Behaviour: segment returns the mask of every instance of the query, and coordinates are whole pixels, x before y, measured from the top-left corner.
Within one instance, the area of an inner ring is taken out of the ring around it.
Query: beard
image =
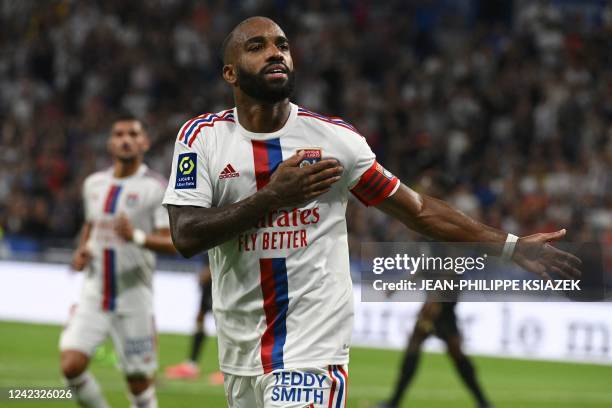
[[[270,82],[266,80],[263,73],[252,74],[241,67],[238,67],[237,72],[238,86],[244,93],[254,99],[267,103],[277,103],[289,97],[293,93],[295,82],[295,76],[294,71],[287,72],[287,80],[281,83],[277,82]]]

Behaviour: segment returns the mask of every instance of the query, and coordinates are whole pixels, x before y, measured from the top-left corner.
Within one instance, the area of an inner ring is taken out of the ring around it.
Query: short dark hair
[[[227,63],[226,58],[226,52],[229,45],[232,39],[234,30],[232,30],[224,39],[221,45],[219,57],[224,66]]]
[[[226,36],[221,44],[220,53],[220,59],[224,65],[228,63],[226,59],[226,53],[234,35],[234,33],[239,27],[248,22],[254,19],[266,19],[271,21],[276,24],[273,20],[268,17],[262,16],[253,16],[246,18],[236,22],[234,26],[227,36]]]
[[[113,121],[112,120],[112,125],[116,124],[117,122],[126,121],[135,121],[140,122],[141,126],[142,126],[143,130],[147,131],[147,125],[145,121],[130,112],[119,112],[119,113],[115,115]]]

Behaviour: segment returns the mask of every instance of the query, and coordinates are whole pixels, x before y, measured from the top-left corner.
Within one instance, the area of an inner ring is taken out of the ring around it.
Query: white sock
[[[145,390],[137,395],[130,394],[131,408],[157,408],[158,406],[156,397],[155,388],[152,384]]]
[[[66,379],[68,385],[73,392],[76,400],[80,406],[88,408],[109,408],[109,407],[102,394],[100,386],[92,375],[87,370],[78,376],[71,379]]]

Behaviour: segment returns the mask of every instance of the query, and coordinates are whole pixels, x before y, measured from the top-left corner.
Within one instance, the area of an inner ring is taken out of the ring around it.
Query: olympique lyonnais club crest
[[[305,166],[314,164],[322,160],[322,148],[298,148],[297,153],[304,151],[304,156],[300,164],[300,168]]]
[[[137,205],[138,201],[138,194],[136,193],[129,193],[127,196],[126,201],[126,205],[129,207],[133,207]]]

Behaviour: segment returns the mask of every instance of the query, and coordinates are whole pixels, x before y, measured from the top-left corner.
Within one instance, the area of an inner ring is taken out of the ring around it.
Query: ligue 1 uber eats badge
[[[297,153],[304,152],[303,160],[300,162],[300,167],[311,165],[321,161],[322,157],[322,149],[318,148],[301,148],[297,149]]]

